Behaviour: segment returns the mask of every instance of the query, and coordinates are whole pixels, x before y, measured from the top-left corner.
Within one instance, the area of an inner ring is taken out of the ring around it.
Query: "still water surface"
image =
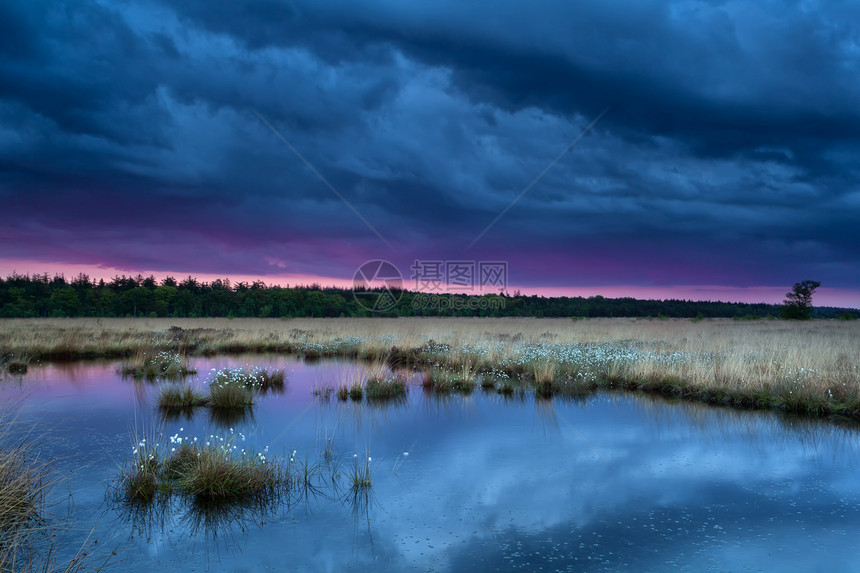
[[[70,518],[69,546],[81,541],[94,525],[99,551],[117,550],[110,571],[265,571],[269,570],[358,571],[635,571],[860,570],[860,489],[858,432],[828,423],[791,420],[773,413],[745,412],[663,401],[638,395],[601,393],[580,401],[537,400],[530,394],[512,399],[478,389],[470,397],[426,395],[415,378],[406,401],[385,406],[318,400],[311,391],[322,383],[338,384],[360,364],[332,361],[305,364],[290,358],[257,356],[197,359],[194,383],[204,387],[211,369],[248,364],[288,370],[286,392],[262,397],[245,420],[214,420],[204,408],[189,419],[164,420],[156,410],[157,385],[122,379],[114,362],[35,366],[20,384],[2,387],[3,399],[22,402],[19,419],[38,422],[43,456],[57,459],[55,469],[71,479],[62,486],[54,512]],[[244,448],[260,450],[267,446],[271,455],[321,462],[326,436],[334,436],[334,457],[346,468],[356,455],[372,457],[373,485],[366,499],[325,486],[266,508],[251,509],[212,521],[175,502],[147,515],[131,515],[106,495],[120,465],[129,460],[135,431],[192,437],[228,436],[231,431],[245,435]]]

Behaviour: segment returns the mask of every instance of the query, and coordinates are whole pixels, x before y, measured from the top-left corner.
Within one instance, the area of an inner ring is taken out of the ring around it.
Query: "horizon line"
[[[630,298],[637,300],[667,301],[671,300],[710,303],[779,305],[783,303],[788,286],[676,285],[627,285],[558,286],[512,285],[483,292],[446,285],[444,289],[425,290],[403,286],[398,288],[404,292],[445,295],[498,296],[512,296],[517,292],[526,297],[537,296],[543,298],[585,298],[602,297],[606,299]],[[205,285],[218,281],[228,281],[230,285],[262,283],[265,288],[275,287],[305,289],[313,288],[355,290],[354,280],[312,275],[264,275],[197,273],[180,273],[146,270],[131,271],[114,268],[66,263],[52,266],[62,268],[48,271],[43,267],[40,271],[22,272],[4,266],[0,260],[0,274],[6,278],[43,276],[60,277],[70,282],[84,274],[93,283],[103,279],[106,283],[116,278],[152,278],[160,284],[167,278],[173,278],[178,283],[189,277]],[[816,294],[820,307],[860,310],[860,291],[835,287],[820,287]]]

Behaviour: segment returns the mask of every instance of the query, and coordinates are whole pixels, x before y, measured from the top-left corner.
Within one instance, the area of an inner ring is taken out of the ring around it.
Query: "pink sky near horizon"
[[[679,299],[699,301],[713,301],[780,304],[791,286],[761,286],[743,287],[716,285],[673,285],[669,286],[647,285],[550,286],[519,286],[511,284],[506,288],[509,295],[519,290],[522,294],[550,297],[557,296],[603,296],[607,298],[633,297],[639,299]],[[352,288],[353,282],[352,277],[344,278],[291,274],[252,275],[181,272],[170,272],[144,269],[122,269],[81,264],[61,263],[48,263],[35,261],[0,259],[0,276],[6,277],[14,273],[23,274],[63,274],[68,280],[83,272],[91,278],[109,280],[118,275],[135,276],[139,274],[160,280],[168,276],[181,280],[190,275],[203,282],[229,278],[232,283],[262,281],[267,285],[294,286],[317,284],[326,287]],[[816,292],[814,301],[817,306],[833,306],[849,308],[860,308],[860,291],[822,286]],[[473,292],[454,288],[442,292],[459,292],[469,294],[481,294],[477,287]],[[416,290],[406,274],[402,285],[409,290]],[[497,288],[486,292],[498,292]]]

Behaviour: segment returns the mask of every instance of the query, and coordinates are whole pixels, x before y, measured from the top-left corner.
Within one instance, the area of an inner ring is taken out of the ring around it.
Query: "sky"
[[[128,0],[59,2],[9,0],[0,5],[0,274],[43,272],[251,278],[275,284],[348,284],[365,261],[390,260],[411,287],[414,262],[506,262],[508,291],[566,294],[779,302],[794,283],[808,279],[822,282],[815,302],[860,308],[860,4],[855,2],[643,1],[462,2],[222,0]]]

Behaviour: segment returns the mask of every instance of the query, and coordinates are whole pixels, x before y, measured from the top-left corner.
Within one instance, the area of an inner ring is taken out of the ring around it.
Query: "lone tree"
[[[790,292],[786,293],[786,299],[781,310],[783,318],[802,320],[807,320],[811,318],[812,306],[812,296],[815,290],[820,286],[820,282],[807,280],[795,284]]]

